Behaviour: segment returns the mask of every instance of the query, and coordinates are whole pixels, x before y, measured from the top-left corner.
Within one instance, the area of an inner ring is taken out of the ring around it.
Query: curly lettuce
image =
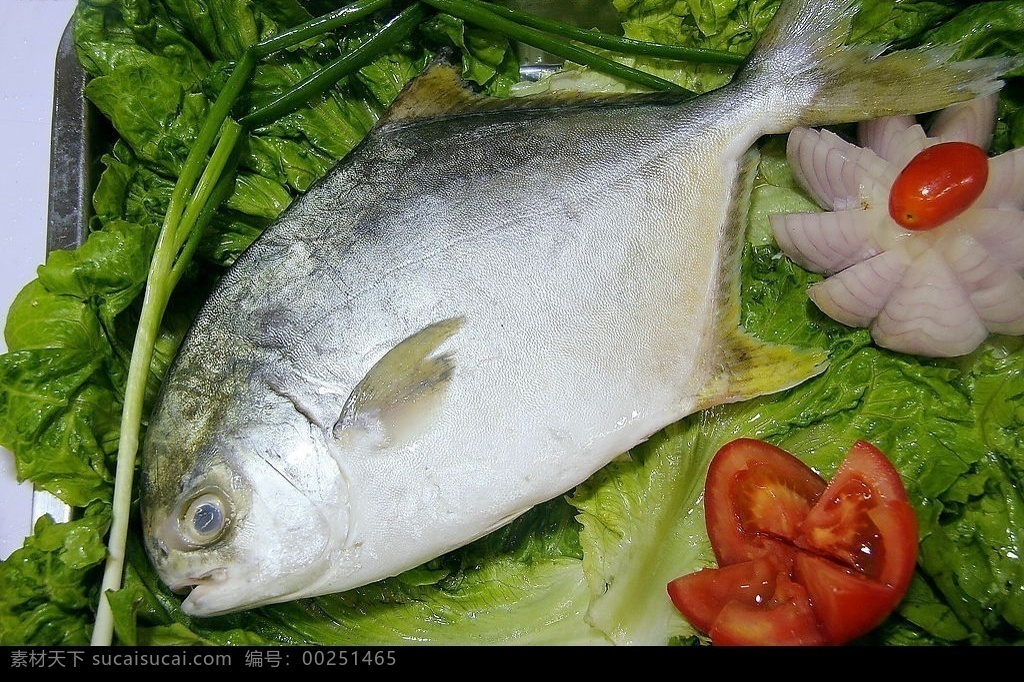
[[[791,178],[781,137],[763,141],[743,267],[743,323],[763,340],[829,349],[829,371],[789,391],[692,415],[638,446],[565,496],[539,506],[506,527],[412,571],[356,590],[209,619],[189,619],[156,576],[133,535],[122,589],[111,595],[119,644],[705,644],[665,597],[668,580],[713,563],[700,508],[704,475],[716,448],[738,435],[763,438],[794,452],[828,478],[855,438],[870,439],[891,457],[905,481],[920,522],[920,558],[915,578],[901,607],[864,642],[882,644],[996,644],[1024,642],[1024,546],[1024,350],[1020,340],[993,336],[973,355],[955,360],[922,360],[877,349],[864,330],[847,329],[818,313],[803,293],[815,277],[780,257],[767,228],[767,214],[813,207]],[[19,476],[56,495],[77,511],[68,524],[41,519],[26,545],[0,564],[0,644],[79,645],[89,641],[110,518],[111,485],[128,357],[150,255],[178,172],[206,112],[239,55],[253,42],[310,18],[310,9],[296,0],[206,0],[200,5],[190,0],[81,0],[73,19],[78,54],[92,77],[85,95],[105,122],[90,236],[79,249],[54,252],[12,306],[5,332],[9,352],[0,357],[0,444],[16,453]],[[151,399],[194,313],[220,272],[291,202],[359,141],[399,91],[441,47],[457,50],[467,78],[493,94],[505,94],[516,75],[508,41],[444,15],[434,15],[416,35],[306,107],[252,132],[247,138],[232,193],[218,210],[163,323],[146,392]],[[959,45],[963,57],[1024,52],[1024,7],[1019,0],[957,4],[892,0],[864,0],[854,24],[854,40],[906,45],[934,42]],[[777,7],[777,0],[614,0],[628,37],[746,53]],[[260,107],[373,30],[374,18],[345,32],[274,56],[258,68],[244,106]],[[637,58],[635,64],[698,91],[725,83],[732,69]],[[1004,91],[996,146],[1021,146],[1024,131],[1019,83]]]

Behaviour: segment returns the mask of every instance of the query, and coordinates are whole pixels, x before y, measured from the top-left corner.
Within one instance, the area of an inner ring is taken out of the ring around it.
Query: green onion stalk
[[[606,33],[593,29],[587,29],[481,0],[448,0],[444,3],[450,5],[453,14],[456,6],[469,5],[481,11],[488,11],[499,16],[506,17],[517,24],[580,42],[588,45],[613,51],[618,53],[645,56],[696,63],[707,63],[738,66],[746,58],[742,55],[720,50],[663,44],[636,40]],[[525,33],[520,40],[527,43]]]

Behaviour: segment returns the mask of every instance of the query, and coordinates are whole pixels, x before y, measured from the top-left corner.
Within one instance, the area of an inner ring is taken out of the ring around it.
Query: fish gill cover
[[[877,349],[866,331],[849,329],[824,317],[807,301],[805,290],[817,278],[780,257],[767,226],[768,213],[808,210],[809,200],[791,179],[781,138],[763,140],[743,266],[743,321],[760,339],[829,349],[832,364],[825,374],[787,392],[691,415],[606,467],[569,494],[537,507],[512,524],[412,571],[356,590],[210,619],[188,619],[149,566],[133,525],[123,588],[112,595],[117,641],[124,644],[705,643],[668,603],[663,586],[674,577],[713,564],[700,507],[704,476],[714,450],[737,435],[764,438],[798,455],[827,478],[856,438],[869,439],[891,457],[905,482],[920,522],[920,557],[916,576],[901,607],[863,642],[877,644],[999,644],[1024,642],[1024,562],[1020,562],[1024,514],[1024,352],[1020,338],[992,336],[974,354],[951,360],[927,360]],[[92,77],[85,95],[110,124],[106,132],[89,239],[77,250],[54,252],[12,305],[5,333],[9,351],[0,358],[0,443],[15,452],[18,474],[72,506],[77,513],[68,524],[41,519],[25,545],[0,565],[0,644],[79,645],[90,641],[111,515],[111,499],[122,399],[148,264],[176,177],[217,93],[246,47],[329,8],[327,2],[207,0],[199,13],[191,0],[81,0],[73,20],[78,55]],[[410,36],[308,106],[258,129],[246,139],[232,192],[213,218],[170,306],[156,345],[146,396],[151,400],[191,318],[216,278],[280,211],[361,139],[399,91],[442,48],[456,50],[466,77],[488,94],[506,95],[519,68],[507,39],[437,11]],[[1024,2],[943,3],[865,0],[854,22],[854,40],[905,46],[936,43],[957,45],[957,58],[1024,53]],[[627,37],[747,53],[778,5],[772,0],[679,3],[666,0],[616,1]],[[343,31],[273,55],[256,69],[245,103],[254,110],[367,36],[396,9],[387,9]],[[698,92],[725,83],[732,69],[634,57],[636,65]],[[993,152],[1024,145],[1024,113],[1019,78],[1003,91]]]

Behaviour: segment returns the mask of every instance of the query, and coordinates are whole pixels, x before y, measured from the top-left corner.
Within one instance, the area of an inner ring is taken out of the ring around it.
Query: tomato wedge
[[[719,565],[731,564],[763,555],[768,547],[792,539],[813,505],[826,488],[826,482],[808,466],[782,449],[761,440],[741,438],[724,445],[710,463],[705,489],[705,515],[709,538]]]
[[[947,142],[928,147],[916,155],[899,174],[890,189],[889,212],[894,221],[908,230],[929,230],[951,220],[971,206],[983,191],[988,180],[989,162],[986,152],[978,146],[964,142]]]
[[[722,447],[711,462],[705,489],[705,511],[708,533],[719,565],[676,578],[667,585],[670,599],[695,628],[708,634],[715,645],[809,645],[846,643],[867,633],[888,616],[903,597],[912,578],[917,556],[917,522],[901,479],[886,456],[868,442],[857,440],[829,484],[789,452],[760,440],[740,438]]]
[[[792,562],[778,553],[769,552],[762,557],[717,568],[708,568],[676,579],[669,583],[668,592],[674,604],[694,627],[709,634],[715,644],[742,645],[817,645],[826,643],[824,632],[818,624],[805,588],[791,579]]]

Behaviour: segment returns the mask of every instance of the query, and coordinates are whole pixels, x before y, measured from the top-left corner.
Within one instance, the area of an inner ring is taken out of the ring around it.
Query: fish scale
[[[675,95],[555,98],[504,103],[467,94],[451,67],[439,63],[410,85],[366,139],[289,209],[237,260],[200,311],[165,380],[143,443],[142,503],[147,551],[165,583],[186,595],[183,611],[200,617],[349,589],[398,574],[490,532],[543,501],[564,493],[653,433],[699,409],[787,389],[824,370],[822,352],[761,343],[739,329],[739,266],[757,138],[794,127],[934,109],[999,87],[1000,59],[948,65],[937,52],[896,53],[876,60],[877,48],[844,47],[849,3],[784,1],[765,37],[730,85],[694,99]]]

